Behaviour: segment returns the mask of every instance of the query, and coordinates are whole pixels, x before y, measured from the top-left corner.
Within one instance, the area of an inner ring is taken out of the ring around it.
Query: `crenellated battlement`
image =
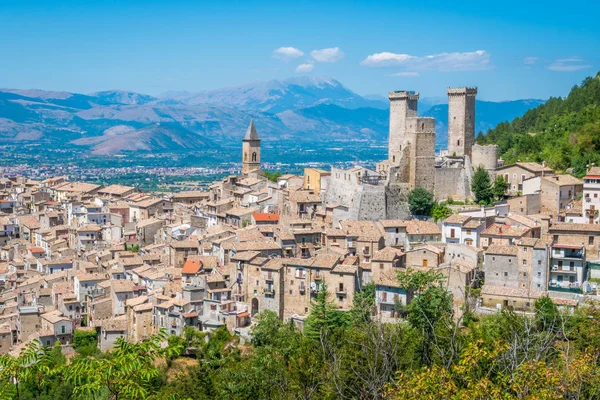
[[[476,87],[462,87],[458,88],[448,88],[447,91],[448,96],[462,96],[469,95],[474,96],[477,94],[478,88]]]
[[[395,91],[391,92],[388,92],[388,97],[390,101],[397,100],[408,100],[417,101],[419,98],[419,92],[411,91]]]

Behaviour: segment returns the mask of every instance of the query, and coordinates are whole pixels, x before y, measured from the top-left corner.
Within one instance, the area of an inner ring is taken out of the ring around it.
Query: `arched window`
[[[257,161],[257,154],[258,153],[254,152],[252,154],[252,160],[253,162]]]
[[[244,161],[247,161],[247,154],[245,151],[244,156]]]

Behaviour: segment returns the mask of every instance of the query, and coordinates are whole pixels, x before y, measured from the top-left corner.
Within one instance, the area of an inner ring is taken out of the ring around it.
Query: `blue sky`
[[[447,86],[479,86],[479,99],[502,100],[522,98],[546,98],[553,95],[565,95],[573,85],[600,70],[600,1],[563,1],[422,1],[418,2],[386,1],[233,2],[219,1],[58,1],[0,0],[0,87],[64,90],[86,93],[100,90],[123,89],[156,95],[169,90],[197,91],[301,75],[332,76],[359,94],[384,94],[389,90],[407,89],[420,91],[422,96],[444,96]]]

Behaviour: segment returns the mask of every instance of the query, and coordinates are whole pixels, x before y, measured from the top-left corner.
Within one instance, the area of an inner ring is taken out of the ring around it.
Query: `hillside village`
[[[545,165],[527,162],[503,165],[494,146],[474,145],[475,88],[449,89],[449,150],[434,155],[435,120],[417,116],[418,92],[391,92],[389,158],[372,170],[358,166],[348,170],[306,168],[303,176],[283,175],[271,182],[261,169],[259,132],[252,121],[243,139],[242,174],[213,183],[207,191],[154,194],[138,192],[134,187],[118,185],[103,186],[56,177],[39,182],[19,176],[0,180],[0,353],[17,354],[27,342],[37,339],[44,345],[71,344],[75,329],[97,330],[101,350],[112,349],[118,337],[138,342],[163,329],[170,334],[181,335],[185,326],[209,332],[223,326],[246,338],[257,314],[270,309],[282,319],[302,326],[316,295],[326,289],[338,310],[350,310],[355,295],[365,284],[375,284],[376,313],[384,322],[400,322],[403,308],[411,302],[412,291],[403,289],[396,278],[397,271],[435,269],[443,274],[458,314],[467,306],[481,313],[492,313],[505,308],[529,312],[535,300],[547,295],[560,307],[575,309],[586,295],[597,295],[597,281],[600,277],[600,198],[600,167],[591,166],[583,180],[556,173]],[[414,188],[426,188],[440,201],[453,196],[468,205],[452,205],[453,215],[440,222],[411,216],[406,197]],[[502,176],[508,186],[504,200],[491,206],[469,205],[473,170],[482,165],[492,178]]]

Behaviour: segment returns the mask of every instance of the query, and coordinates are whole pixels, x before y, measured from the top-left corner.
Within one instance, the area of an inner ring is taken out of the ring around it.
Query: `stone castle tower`
[[[246,174],[253,171],[260,169],[260,141],[253,121],[252,119],[243,140],[242,158],[242,174]]]
[[[398,163],[402,150],[406,147],[408,140],[406,122],[408,117],[417,117],[417,109],[419,94],[411,91],[397,91],[387,93],[390,101],[390,114],[389,133],[388,156],[388,160],[393,163]]]
[[[388,150],[388,160],[379,166],[379,171],[388,173],[388,179],[390,183],[407,183],[411,188],[420,187],[433,191],[435,167],[435,119],[427,117],[418,117],[417,112],[419,93],[410,91],[395,91],[387,94],[390,101],[390,124]]]
[[[472,157],[472,149],[475,139],[475,100],[477,92],[477,88],[449,88],[447,91],[449,103],[448,104],[448,155],[455,156],[461,157],[466,156]]]

